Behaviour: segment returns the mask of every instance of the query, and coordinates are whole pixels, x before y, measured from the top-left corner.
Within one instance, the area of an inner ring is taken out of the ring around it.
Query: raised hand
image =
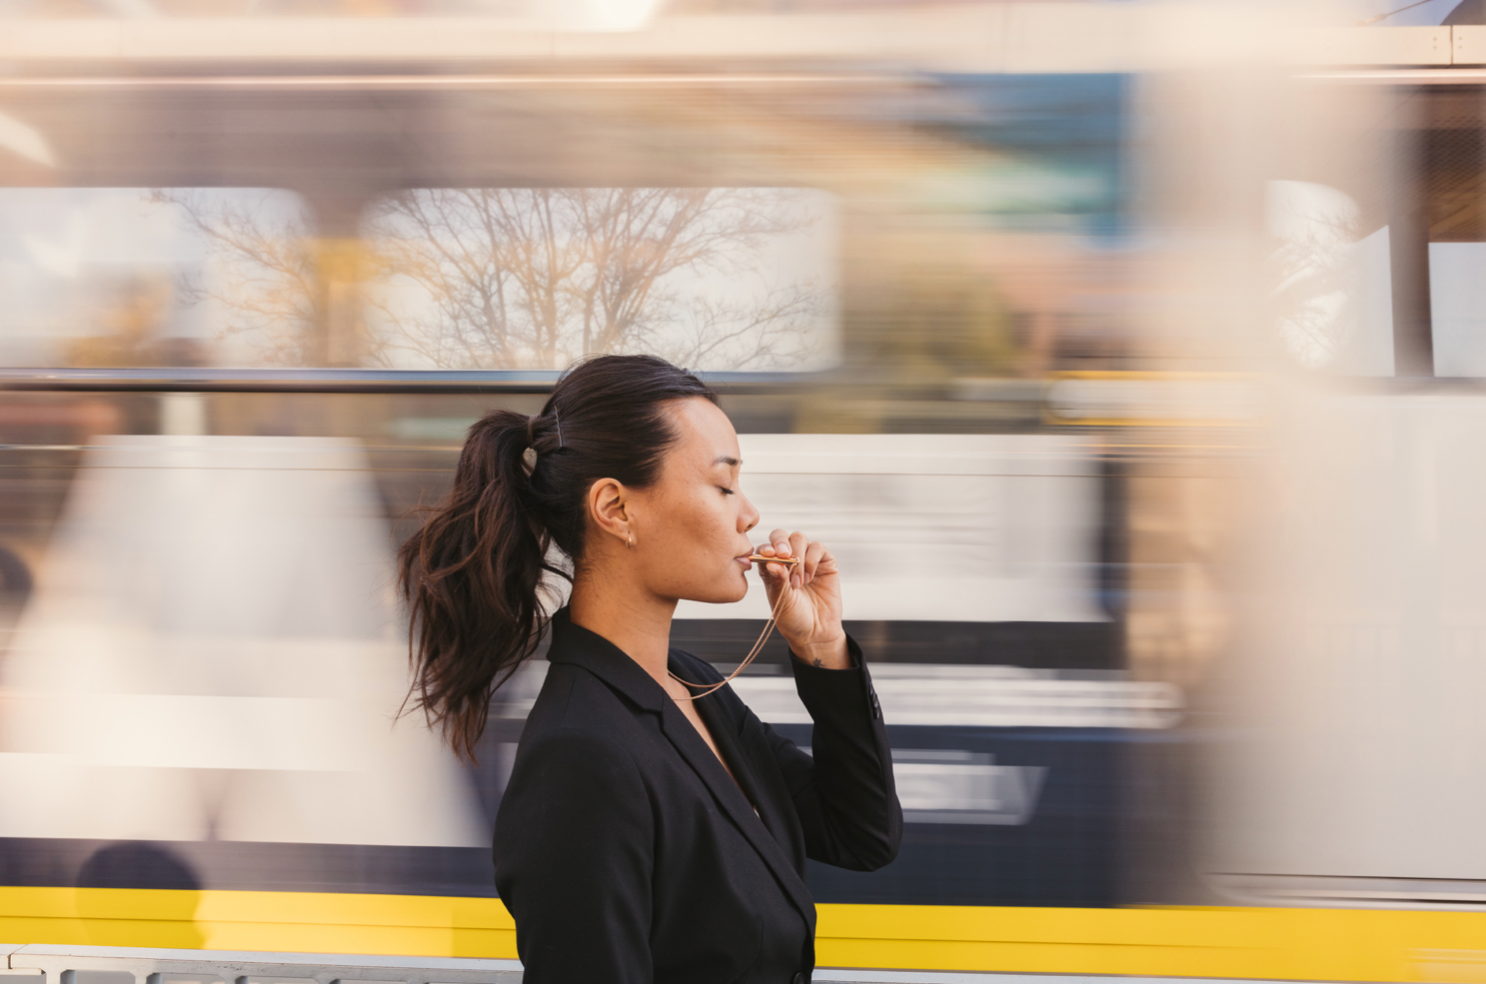
[[[759,566],[772,609],[777,608],[777,628],[797,657],[816,666],[835,669],[849,668],[851,664],[842,623],[842,608],[839,572],[834,557],[822,543],[810,540],[803,532],[777,529],[769,534],[769,543],[759,547],[755,553],[764,558],[792,558],[798,562],[790,565],[766,562]]]

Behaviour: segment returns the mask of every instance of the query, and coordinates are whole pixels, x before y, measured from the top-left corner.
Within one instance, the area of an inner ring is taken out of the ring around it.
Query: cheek
[[[675,501],[669,504],[669,511],[665,513],[676,534],[672,540],[676,548],[689,548],[697,553],[697,561],[711,564],[713,552],[722,552],[731,560],[736,532],[736,517],[731,498],[716,492],[715,498],[704,495],[689,496],[683,501]]]
[[[656,590],[667,596],[711,603],[736,602],[747,592],[747,579],[742,567],[733,561],[738,548],[737,515],[733,500],[718,492],[715,501],[704,494],[670,497],[669,501],[657,503],[664,521],[654,542],[658,552],[649,559],[649,575]]]

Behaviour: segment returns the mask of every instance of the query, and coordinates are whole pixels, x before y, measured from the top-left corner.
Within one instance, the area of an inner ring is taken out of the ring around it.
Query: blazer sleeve
[[[652,904],[650,883],[654,865],[654,817],[635,762],[621,747],[587,733],[559,729],[527,748],[517,763],[497,818],[495,833],[496,883],[499,895],[524,932],[518,932],[517,945],[526,984],[591,984],[595,981],[647,984],[653,979],[649,945]]]
[[[809,755],[765,725],[765,732],[792,796],[805,833],[807,855],[812,859],[844,868],[869,871],[885,866],[897,856],[902,836],[902,814],[895,788],[890,749],[880,707],[860,646],[848,637],[848,647],[855,666],[847,670],[812,667],[790,653],[797,692],[813,720],[812,751]]]

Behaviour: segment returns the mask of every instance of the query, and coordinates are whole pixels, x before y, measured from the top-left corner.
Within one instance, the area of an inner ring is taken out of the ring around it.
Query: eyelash
[[[725,494],[730,495],[735,494],[735,490],[727,487],[719,487]]]

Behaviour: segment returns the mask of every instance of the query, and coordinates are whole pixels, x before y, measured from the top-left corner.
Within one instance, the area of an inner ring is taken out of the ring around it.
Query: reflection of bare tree
[[[289,365],[313,364],[319,360],[314,327],[324,322],[324,299],[315,253],[302,217],[272,207],[276,199],[282,203],[282,193],[267,191],[253,198],[209,195],[195,190],[154,190],[149,199],[156,204],[177,206],[191,229],[202,236],[219,262],[212,278],[190,277],[180,285],[183,298],[188,304],[212,299],[227,312],[226,333],[252,335],[267,362]]]
[[[809,329],[825,302],[818,287],[810,283],[761,288],[743,298],[734,291],[696,291],[699,280],[736,283],[756,276],[771,238],[801,230],[810,220],[798,197],[775,190],[729,189],[474,189],[412,191],[384,201],[370,223],[387,288],[377,303],[383,318],[379,358],[398,363],[400,350],[439,367],[558,367],[582,355],[640,349],[661,353],[683,364],[748,368],[778,365],[805,355]]]
[[[797,361],[816,352],[808,331],[809,325],[820,316],[823,306],[821,292],[813,284],[798,284],[774,290],[748,304],[700,297],[694,300],[690,308],[690,317],[680,324],[667,353],[676,364],[699,367],[721,365],[736,369],[778,366],[787,361]]]
[[[772,189],[470,189],[409,191],[378,203],[355,266],[373,280],[368,302],[380,319],[361,358],[389,366],[419,363],[445,368],[560,367],[583,355],[644,349],[695,367],[766,368],[797,362],[812,354],[810,330],[823,312],[827,296],[816,283],[799,280],[780,286],[766,284],[761,269],[773,240],[808,227],[813,218],[799,195]],[[189,191],[156,191],[151,201],[179,207],[191,229],[204,238],[217,261],[210,276],[182,284],[187,301],[213,300],[227,312],[227,332],[250,336],[268,362],[292,365],[323,362],[318,329],[331,324],[326,244],[309,238],[301,217],[272,206],[271,191],[258,198],[209,196]]]
[[[1353,244],[1359,239],[1357,215],[1349,210],[1306,214],[1304,224],[1276,242],[1270,257],[1271,304],[1284,343],[1304,364],[1315,367],[1331,362],[1348,342],[1352,325],[1345,310],[1354,292]]]

